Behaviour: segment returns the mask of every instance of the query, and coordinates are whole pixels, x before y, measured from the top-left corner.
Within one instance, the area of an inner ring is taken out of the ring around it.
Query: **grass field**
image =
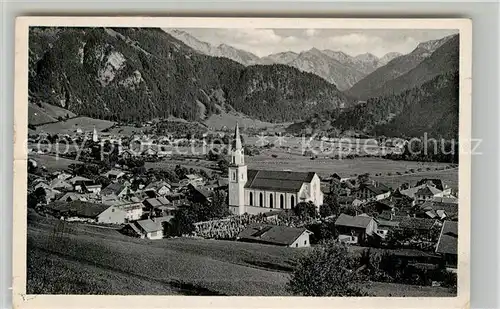
[[[288,169],[294,171],[311,171],[316,172],[321,176],[328,176],[334,173],[338,174],[342,177],[350,177],[368,172],[375,179],[385,183],[390,186],[396,187],[403,183],[408,182],[414,184],[419,180],[423,178],[440,178],[451,187],[458,187],[458,169],[451,169],[436,170],[436,168],[444,168],[450,165],[446,163],[406,161],[396,161],[373,157],[360,157],[352,159],[345,159],[339,160],[320,158],[312,160],[308,157],[283,152],[279,153],[272,151],[277,157],[273,158],[269,151],[265,151],[260,155],[251,157],[247,156],[246,161],[249,167],[255,169],[280,170]],[[416,170],[414,173],[409,173],[410,169]],[[382,174],[379,176],[374,176],[377,174]]]
[[[66,289],[73,290],[77,293],[88,293],[88,286],[95,286],[94,293],[103,291],[92,275],[97,268],[105,278],[109,273],[114,291],[123,294],[150,293],[146,290],[139,290],[154,284],[157,288],[153,291],[171,294],[286,295],[284,286],[288,279],[288,274],[278,270],[290,268],[295,258],[304,251],[301,250],[243,243],[189,239],[167,239],[155,241],[136,239],[121,235],[117,231],[73,224],[62,234],[54,237],[53,233],[55,222],[49,219],[32,218],[29,223],[28,238],[29,255],[28,259],[31,263],[28,273],[28,293],[61,293],[55,287],[66,284]],[[130,291],[128,284],[136,279],[140,280],[139,286]],[[64,278],[79,278],[67,283]],[[114,292],[106,289],[106,295]],[[82,280],[89,283],[82,284]]]
[[[57,122],[60,117],[64,118],[69,117],[75,117],[76,115],[72,112],[63,108],[53,105],[45,103],[41,103],[39,105],[32,103],[28,103],[28,123],[35,125],[52,122]]]
[[[44,132],[54,134],[74,134],[78,128],[85,132],[92,132],[95,126],[97,131],[101,131],[110,127],[114,124],[114,122],[86,117],[78,117],[63,121],[41,125],[37,127],[37,132]]]
[[[246,243],[186,238],[166,239],[154,241],[137,239],[125,236],[112,229],[105,229],[77,223],[62,223],[56,219],[44,218],[30,211],[28,218],[28,241],[27,290],[28,294],[60,294],[69,293],[73,294],[156,295],[214,295],[283,296],[287,295],[285,287],[290,271],[299,257],[307,253],[311,248],[297,249]],[[387,297],[390,293],[394,296],[449,296],[446,289],[381,283],[367,283],[365,287],[369,293]]]
[[[45,166],[49,172],[57,171],[61,171],[65,169],[67,169],[70,164],[80,164],[83,162],[49,155],[40,154],[31,154],[27,157],[34,159],[37,162],[39,166]]]

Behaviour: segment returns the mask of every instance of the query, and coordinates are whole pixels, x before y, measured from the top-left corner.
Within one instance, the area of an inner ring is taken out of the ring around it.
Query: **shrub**
[[[287,285],[287,290],[295,295],[310,296],[366,296],[359,286],[362,279],[360,275],[355,271],[356,262],[349,253],[346,246],[335,242],[330,241],[316,248],[306,256],[300,259],[297,266],[292,274],[291,278]]]

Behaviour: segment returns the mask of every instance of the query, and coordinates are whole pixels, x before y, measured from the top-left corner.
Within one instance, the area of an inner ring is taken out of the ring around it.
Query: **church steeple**
[[[234,146],[234,150],[240,150],[242,149],[242,145],[240,136],[238,122],[236,122],[235,131],[235,137],[234,135],[235,141]]]
[[[231,161],[228,168],[229,186],[229,206],[233,213],[241,215],[245,212],[245,190],[244,188],[247,181],[247,167],[244,160],[244,154],[238,124],[236,122],[235,130],[234,143],[232,144],[231,155]]]
[[[244,153],[243,149],[240,135],[239,130],[238,123],[236,123],[234,141],[232,145],[231,154],[232,159],[231,162],[232,165],[238,165],[236,166],[244,165]]]
[[[94,141],[92,142],[97,142],[99,141],[97,132],[95,127],[94,125],[92,140]]]

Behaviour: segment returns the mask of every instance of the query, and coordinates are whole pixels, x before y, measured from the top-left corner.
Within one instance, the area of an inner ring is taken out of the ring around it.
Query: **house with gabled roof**
[[[107,199],[114,198],[119,198],[117,199],[123,198],[130,193],[129,187],[124,184],[118,183],[112,183],[103,189],[102,189],[100,193],[102,197]]]
[[[238,126],[236,124],[235,131],[235,141],[231,148],[231,159],[228,170],[229,182],[229,207],[231,212],[235,214],[241,215],[245,213],[252,214],[257,214],[279,209],[292,209],[297,204],[301,202],[313,202],[318,208],[323,202],[323,194],[321,191],[321,182],[319,177],[316,173],[312,172],[275,171],[263,170],[248,170],[245,162],[245,158]]]
[[[272,245],[292,247],[294,248],[305,247],[310,247],[310,236],[314,233],[304,228],[298,228],[283,226],[264,224],[255,224],[248,227],[238,234],[237,240],[244,242],[252,242]]]
[[[167,194],[172,191],[172,188],[170,184],[164,181],[156,181],[148,184],[144,189],[145,192],[152,191],[154,192],[156,196],[163,196]]]
[[[68,182],[65,180],[58,178],[54,178],[49,184],[49,185],[51,189],[60,190],[64,190],[68,191],[73,190],[73,185]]]
[[[457,271],[458,257],[458,222],[454,221],[444,221],[436,246],[435,252],[443,257],[445,261],[447,268],[453,271]]]
[[[125,212],[114,206],[97,203],[75,200],[76,201],[64,202],[56,202],[49,204],[46,208],[52,215],[68,221],[83,221],[99,223],[118,224],[124,224],[126,215]]]
[[[361,184],[357,190],[353,193],[353,195],[362,200],[380,200],[385,199],[389,197],[391,193],[390,188],[380,183],[375,184],[371,184],[370,183],[366,184]]]
[[[350,216],[346,214],[342,213],[335,222],[335,228],[339,236],[338,239],[341,241],[349,243],[362,243],[366,241],[368,237],[373,235],[377,230],[377,223],[374,218],[364,214],[356,216]]]
[[[144,219],[146,220],[141,220],[130,223],[125,226],[122,230],[125,234],[141,238],[145,238],[153,240],[159,239],[163,239],[163,226],[161,222],[156,222],[150,219]]]

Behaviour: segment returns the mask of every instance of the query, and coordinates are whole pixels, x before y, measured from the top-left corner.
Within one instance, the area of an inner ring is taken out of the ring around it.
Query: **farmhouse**
[[[116,180],[124,176],[125,176],[125,172],[115,169],[113,169],[101,175],[108,178],[112,180]]]
[[[126,203],[128,204],[117,205],[116,207],[126,213],[126,222],[138,220],[140,219],[143,213],[143,207],[142,203]]]
[[[141,220],[130,223],[125,226],[122,231],[126,234],[131,235],[142,238],[153,239],[151,240],[159,239],[163,239],[163,228],[161,222],[156,222],[150,219]]]
[[[389,197],[391,192],[389,188],[384,185],[380,184],[375,185],[371,184],[361,184],[357,191],[353,194],[358,198],[364,200],[381,200]]]
[[[126,212],[114,206],[107,205],[76,200],[77,201],[65,202],[56,202],[48,205],[47,209],[52,215],[68,221],[83,221],[99,223],[122,224],[125,222]]]
[[[282,246],[295,247],[310,247],[310,235],[313,233],[304,228],[295,228],[284,226],[257,224],[247,228],[238,234],[237,239],[246,242],[252,242]]]
[[[158,182],[153,182],[147,185],[144,189],[145,192],[153,192],[158,196],[163,196],[167,194],[172,191],[171,185],[164,181],[156,181]]]
[[[273,210],[277,208],[282,209],[292,209],[297,203],[310,201],[318,207],[323,203],[323,194],[320,188],[320,178],[315,172],[308,172],[275,171],[257,170],[247,170],[238,125],[236,125],[235,132],[235,142],[232,148],[231,155],[231,160],[228,173],[229,177],[229,206],[232,213],[240,215],[245,213],[252,214],[257,214]]]
[[[452,221],[445,221],[442,227],[438,241],[436,247],[436,253],[441,255],[444,259],[447,267],[451,269],[456,271],[457,267],[458,257],[457,249],[458,243],[458,222]]]
[[[366,241],[368,237],[373,235],[377,230],[377,222],[373,218],[366,215],[351,216],[344,214],[340,214],[335,223],[335,227],[339,236],[339,240],[343,242],[350,243],[362,243]]]
[[[66,181],[59,178],[56,178],[52,180],[49,185],[51,189],[60,190],[73,190],[73,185]]]
[[[107,199],[120,198],[124,197],[130,193],[129,191],[130,191],[128,187],[124,184],[116,183],[112,183],[109,185],[101,191],[101,195],[102,197]]]

